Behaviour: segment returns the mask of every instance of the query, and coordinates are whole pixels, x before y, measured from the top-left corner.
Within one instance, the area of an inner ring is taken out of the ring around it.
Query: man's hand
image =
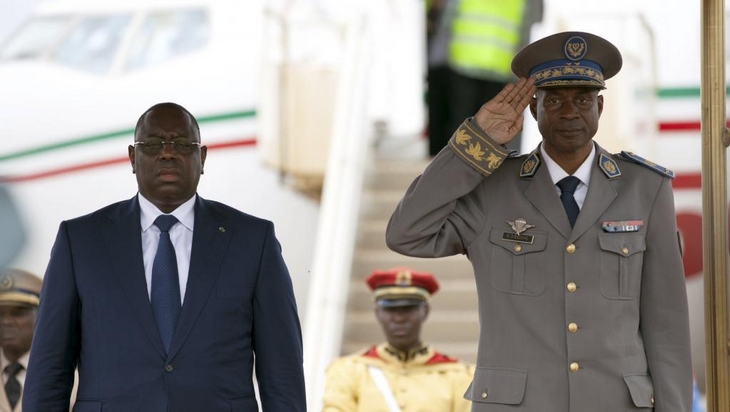
[[[512,140],[522,129],[523,121],[523,113],[525,109],[531,101],[536,91],[533,78],[521,78],[515,83],[511,83],[505,86],[499,94],[481,106],[481,107],[473,119],[481,129],[498,144],[505,144]]]

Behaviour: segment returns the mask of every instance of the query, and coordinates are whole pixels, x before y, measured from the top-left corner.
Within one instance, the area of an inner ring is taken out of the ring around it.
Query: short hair
[[[139,118],[136,124],[134,131],[135,138],[137,133],[142,126],[145,118],[148,113],[158,108],[162,107],[166,107],[175,108],[182,111],[188,115],[192,121],[198,134],[198,138],[202,140],[200,133],[200,129],[197,120],[193,114],[184,107],[176,103],[170,102],[162,102],[154,105],[147,109]]]

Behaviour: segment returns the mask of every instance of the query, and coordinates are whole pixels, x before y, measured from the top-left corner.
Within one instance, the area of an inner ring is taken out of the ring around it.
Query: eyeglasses
[[[160,153],[165,145],[171,145],[173,150],[180,154],[187,155],[193,152],[194,147],[199,147],[201,143],[188,140],[190,139],[180,138],[168,141],[158,138],[153,138],[145,141],[133,143],[136,148],[138,145],[143,153],[149,155],[155,155]]]

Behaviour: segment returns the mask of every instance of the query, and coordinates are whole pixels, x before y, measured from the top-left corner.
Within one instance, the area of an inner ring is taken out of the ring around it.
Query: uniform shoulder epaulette
[[[671,170],[657,164],[646,159],[631,152],[623,151],[614,155],[617,157],[617,158],[635,163],[641,165],[650,169],[658,173],[671,179],[675,179],[675,173]]]

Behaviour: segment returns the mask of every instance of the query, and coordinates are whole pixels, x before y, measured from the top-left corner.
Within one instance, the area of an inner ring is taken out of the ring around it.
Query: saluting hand
[[[533,78],[521,78],[515,83],[507,84],[494,98],[483,104],[473,119],[481,129],[498,144],[505,144],[512,140],[522,129],[524,117],[523,112],[532,99],[536,91]]]

